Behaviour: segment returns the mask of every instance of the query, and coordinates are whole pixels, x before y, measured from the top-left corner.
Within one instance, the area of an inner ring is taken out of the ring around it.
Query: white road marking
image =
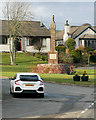
[[[87,111],[89,111],[87,110],[93,106],[96,101],[95,100],[93,104],[92,102],[88,107],[89,108],[87,108],[80,113],[81,114],[77,116],[78,119],[82,113],[83,114]]]

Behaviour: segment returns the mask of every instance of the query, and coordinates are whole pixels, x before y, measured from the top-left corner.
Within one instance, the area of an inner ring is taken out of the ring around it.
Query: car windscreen
[[[20,80],[23,81],[38,81],[39,79],[37,75],[20,75]]]

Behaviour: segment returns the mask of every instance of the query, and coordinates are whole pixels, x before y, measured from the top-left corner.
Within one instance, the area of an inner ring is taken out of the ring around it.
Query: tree
[[[73,38],[68,38],[67,42],[66,40],[66,45],[69,49],[69,51],[73,51],[71,50],[75,49],[76,42],[75,41]]]
[[[20,38],[18,37],[23,35],[22,34],[21,27],[25,27],[23,26],[23,22],[22,21],[31,19],[33,18],[32,13],[30,10],[30,5],[29,3],[19,2],[6,2],[6,3],[3,10],[4,16],[4,17],[8,22],[8,30],[9,34],[8,38],[9,37],[10,53],[11,65],[15,65],[15,59],[16,55],[15,42],[17,38]]]

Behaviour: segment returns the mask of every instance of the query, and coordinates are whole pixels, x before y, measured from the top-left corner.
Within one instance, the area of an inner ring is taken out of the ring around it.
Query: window
[[[20,80],[23,81],[38,81],[39,79],[37,75],[20,75]]]
[[[26,45],[29,46],[29,39],[26,39]]]
[[[8,40],[7,42],[7,37],[1,36],[0,37],[0,44],[7,44]]]
[[[46,39],[44,37],[42,41],[42,46],[46,46]]]

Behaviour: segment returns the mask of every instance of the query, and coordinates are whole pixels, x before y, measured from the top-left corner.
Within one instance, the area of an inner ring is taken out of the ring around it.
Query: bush
[[[96,62],[96,55],[91,55],[90,58],[91,63],[92,62]]]
[[[73,63],[73,57],[69,54],[63,53],[65,52],[61,52],[59,56],[59,60],[64,63]]]
[[[89,63],[88,62],[88,56],[89,55],[85,54],[81,56],[80,63],[85,64]]]
[[[48,61],[48,56],[44,55],[42,55],[42,60],[45,61],[45,60]]]
[[[48,54],[44,53],[35,53],[35,57],[42,59],[44,61],[48,61]]]
[[[91,51],[92,51],[94,50],[90,47],[85,47],[84,49],[87,53]]]
[[[84,52],[84,47],[85,46],[81,45],[77,48],[80,50],[83,52]]]
[[[70,52],[72,50],[75,49],[76,42],[75,41],[73,38],[68,38],[67,42],[66,40],[66,45],[69,49]]]
[[[40,58],[42,56],[40,54],[36,53],[35,52],[35,57]]]
[[[58,53],[63,52],[65,52],[66,47],[64,46],[56,46],[55,50],[56,49],[57,52],[58,50]]]
[[[82,54],[81,50],[75,49],[77,50],[73,50],[72,49],[71,54],[73,58],[73,62],[75,63],[79,63],[81,59]]]

